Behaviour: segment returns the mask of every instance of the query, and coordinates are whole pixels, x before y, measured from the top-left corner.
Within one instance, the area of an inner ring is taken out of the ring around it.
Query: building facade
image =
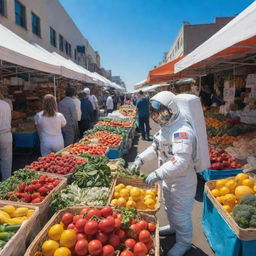
[[[113,82],[120,85],[121,86],[126,90],[126,85],[123,80],[122,80],[120,76],[112,76],[111,81],[112,79],[112,83]]]
[[[69,59],[93,72],[98,72],[100,69],[100,55],[92,47],[88,41],[79,30],[58,0],[0,0],[0,23],[7,28],[15,33],[19,36],[27,41],[36,43],[50,52],[56,52],[66,58]]]
[[[175,59],[179,57],[187,55],[217,32],[219,30],[223,27],[235,17],[218,17],[214,19],[214,23],[206,24],[198,24],[194,25],[187,22],[183,22],[182,26],[176,38],[169,51],[169,52],[164,53],[163,60],[162,64],[166,63]]]

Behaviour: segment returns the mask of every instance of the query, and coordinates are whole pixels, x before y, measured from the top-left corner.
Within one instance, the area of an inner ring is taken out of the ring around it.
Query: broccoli
[[[246,195],[240,202],[233,210],[233,216],[238,225],[242,228],[256,227],[256,196],[254,195]]]

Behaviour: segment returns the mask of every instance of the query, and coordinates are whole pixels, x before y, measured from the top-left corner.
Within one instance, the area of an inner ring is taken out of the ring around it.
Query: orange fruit
[[[224,196],[225,195],[231,192],[230,191],[227,187],[226,187],[224,186],[219,189],[220,195]]]
[[[235,193],[237,200],[241,200],[244,196],[250,194],[254,194],[253,190],[250,187],[241,185],[239,186],[235,189]]]

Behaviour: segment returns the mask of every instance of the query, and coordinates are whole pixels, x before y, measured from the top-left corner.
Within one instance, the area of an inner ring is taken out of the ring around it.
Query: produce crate
[[[213,181],[209,181],[205,183],[205,193],[206,195],[212,203],[219,213],[224,219],[229,226],[239,239],[245,241],[249,241],[256,240],[256,228],[252,228],[244,229],[238,226],[238,225],[231,215],[226,211],[223,208],[221,204],[217,201],[213,195],[212,196],[211,190],[215,188],[215,184],[216,182],[215,180]],[[232,178],[228,178],[226,179],[230,179]],[[249,178],[253,179],[252,177]]]
[[[121,141],[118,146],[110,146],[108,151],[106,155],[109,159],[116,159],[121,157],[122,156],[122,152],[123,142]]]
[[[201,174],[205,181],[209,181],[213,180],[222,179],[234,176],[238,174],[239,173],[243,172],[242,169],[224,170],[215,170],[207,169],[200,173]]]
[[[77,207],[72,207],[63,209],[58,212],[52,216],[52,217],[30,245],[27,250],[24,256],[35,256],[37,252],[41,250],[41,246],[44,241],[47,240],[48,235],[47,235],[49,230],[51,226],[60,222],[61,221],[61,217],[67,212],[69,212],[73,214],[78,214],[83,207],[75,206]],[[141,217],[147,221],[156,223],[155,238],[154,244],[155,248],[155,255],[153,256],[159,256],[160,247],[159,236],[159,224],[155,216],[143,213],[139,213]],[[93,207],[99,209],[102,207]]]
[[[29,133],[13,133],[13,138],[15,147],[29,148],[33,148],[37,145],[39,145],[39,139],[38,134],[35,130],[35,132]]]
[[[160,185],[159,184],[155,184],[152,186],[147,185],[144,180],[140,178],[124,177],[117,177],[113,185],[109,200],[108,204],[110,205],[111,200],[113,199],[115,187],[116,185],[121,184],[135,186],[141,189],[155,189],[157,192],[157,200],[155,209],[153,210],[147,209],[149,210],[139,210],[137,211],[149,214],[156,214],[158,210],[159,212],[160,207],[161,193]]]
[[[1,208],[6,205],[11,205],[15,207],[27,207],[27,208],[35,210],[34,214],[30,217],[30,219],[23,222],[19,230],[12,237],[6,244],[0,252],[0,256],[19,256],[24,255],[28,243],[29,244],[34,238],[36,233],[32,231],[36,231],[36,232],[40,231],[40,228],[37,222],[37,218],[39,214],[39,208],[33,205],[27,205],[22,203],[9,201],[7,203],[2,201],[0,201],[0,208]]]
[[[53,193],[59,191],[67,186],[67,179],[59,176],[57,176],[54,174],[49,173],[45,173],[41,172],[40,174],[45,175],[49,177],[59,178],[60,179],[60,183],[52,190],[50,192],[41,203],[35,204],[22,202],[22,204],[26,206],[27,207],[31,206],[40,208],[39,209],[39,212],[37,222],[38,220],[39,225],[43,226],[47,221],[49,218],[50,209],[49,207],[52,197]],[[12,203],[10,202],[14,202],[10,200],[0,200],[0,203],[7,204]]]

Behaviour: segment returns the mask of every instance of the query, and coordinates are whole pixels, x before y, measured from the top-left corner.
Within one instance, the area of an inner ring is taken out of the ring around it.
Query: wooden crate
[[[207,196],[210,200],[219,213],[224,219],[229,226],[237,236],[240,240],[247,241],[249,241],[256,240],[256,228],[250,228],[244,229],[238,226],[238,225],[232,216],[226,211],[224,209],[221,204],[217,201],[211,192],[211,190],[215,188],[216,180],[212,181],[209,181],[205,183],[205,192]],[[255,181],[253,177],[249,177]],[[231,179],[234,177],[229,177],[231,178],[227,178],[227,179]]]
[[[139,210],[137,211],[149,214],[156,214],[158,210],[159,211],[161,204],[160,206],[161,192],[160,186],[159,184],[155,184],[152,186],[147,185],[143,179],[142,178],[124,177],[117,177],[114,183],[109,200],[108,204],[110,205],[110,203],[113,198],[114,194],[115,186],[119,184],[129,185],[137,187],[141,189],[147,190],[148,189],[155,189],[157,192],[157,200],[155,209],[151,210],[150,209],[146,210]]]
[[[0,250],[0,256],[19,256],[24,255],[24,254],[26,250],[26,246],[32,242],[35,236],[34,232],[31,231],[36,230],[37,230],[37,232],[40,230],[38,225],[37,222],[36,223],[39,213],[39,208],[33,205],[27,205],[22,203],[10,201],[6,202],[0,201],[0,208],[1,208],[6,205],[11,205],[15,207],[27,207],[27,208],[35,210],[34,214],[27,220],[23,222],[20,228],[15,234],[6,244],[2,250]]]
[[[56,174],[46,173],[40,172],[40,174],[45,175],[49,177],[59,178],[60,179],[60,183],[52,190],[50,192],[45,198],[43,201],[37,204],[23,202],[21,203],[27,207],[31,206],[38,207],[39,209],[39,213],[37,221],[38,221],[38,224],[42,226],[48,221],[49,217],[50,210],[49,206],[52,199],[52,197],[53,193],[59,191],[64,188],[65,188],[67,184],[67,180],[66,178],[55,175]],[[14,201],[8,200],[0,200],[0,203],[8,204]]]
[[[34,240],[28,248],[24,256],[36,256],[36,252],[40,252],[42,244],[42,243],[48,239],[48,232],[51,226],[55,224],[60,223],[61,219],[62,216],[67,212],[69,212],[73,214],[77,214],[85,207],[80,207],[76,206],[78,207],[72,207],[63,209],[58,212],[52,217],[41,231],[35,238]],[[156,228],[154,238],[155,255],[153,256],[159,256],[160,247],[159,234],[159,224],[155,216],[148,214],[143,213],[139,213],[140,217],[146,220],[146,221],[156,223]],[[94,207],[99,209],[102,207]]]

